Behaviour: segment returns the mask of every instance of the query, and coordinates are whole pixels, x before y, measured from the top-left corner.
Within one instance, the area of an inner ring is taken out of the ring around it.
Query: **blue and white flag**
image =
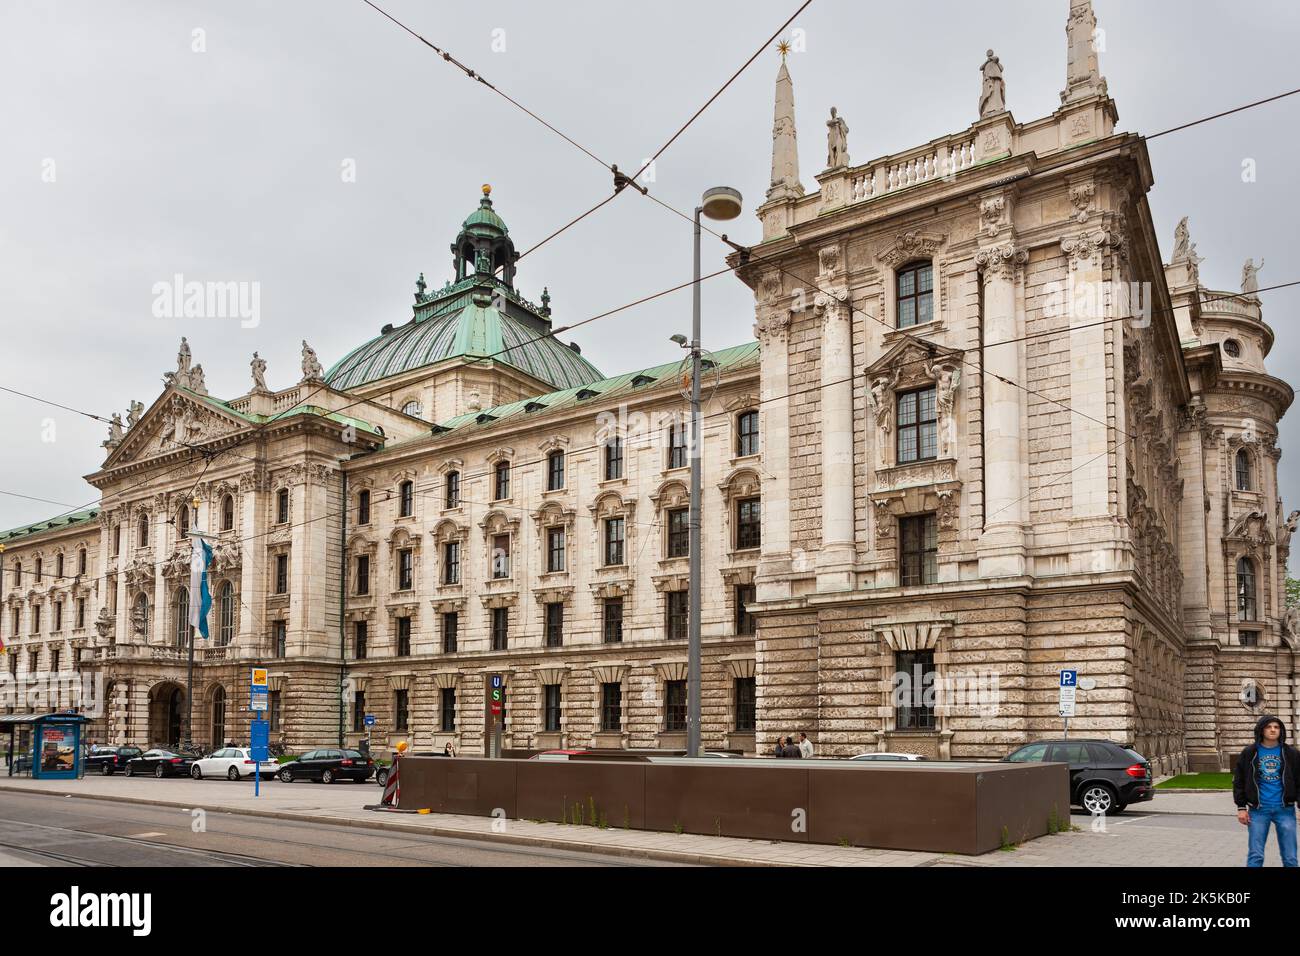
[[[212,602],[209,584],[208,569],[212,561],[213,551],[206,541],[199,537],[192,537],[193,544],[191,562],[190,596],[190,626],[198,629],[201,636],[205,641],[209,638],[208,617]]]

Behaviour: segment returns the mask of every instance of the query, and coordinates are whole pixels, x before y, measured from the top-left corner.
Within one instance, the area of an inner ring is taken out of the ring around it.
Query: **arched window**
[[[190,527],[190,509],[188,505],[182,505],[178,513],[177,522],[178,535],[183,536],[188,534]]]
[[[221,748],[225,742],[225,722],[226,698],[224,688],[218,685],[213,694],[212,705],[212,734],[210,743],[213,748]]]
[[[234,529],[234,501],[232,495],[228,494],[222,498],[221,507],[221,530],[226,532]]]
[[[412,400],[405,403],[401,409],[402,413],[414,417],[420,417],[422,409],[421,402]]]
[[[759,448],[759,415],[757,410],[752,409],[741,412],[737,417],[737,442],[736,453],[738,457],[752,456],[758,454]]]
[[[233,587],[231,581],[224,581],[220,587],[218,604],[219,618],[218,643],[221,646],[229,645],[234,638],[235,618],[235,601]]]
[[[133,611],[133,629],[147,638],[150,627],[149,603],[146,594],[139,594],[134,602]]]
[[[137,520],[137,547],[144,547],[148,545],[149,541],[149,516],[141,514]]]
[[[1247,452],[1244,448],[1238,450],[1235,460],[1236,489],[1241,490],[1252,490],[1251,469],[1251,462]]]
[[[190,609],[189,602],[189,590],[185,587],[179,587],[176,593],[174,604],[174,630],[176,647],[187,647],[191,632],[191,626],[189,620]]]
[[[919,261],[903,266],[896,274],[897,306],[897,328],[905,328],[930,322],[933,318],[933,270],[931,261]]]
[[[1237,564],[1237,587],[1238,619],[1242,621],[1257,621],[1257,609],[1255,571],[1253,563],[1248,557],[1242,557]]]
[[[1239,358],[1241,353],[1240,343],[1236,340],[1232,339],[1227,339],[1224,344],[1224,352],[1230,357]]]

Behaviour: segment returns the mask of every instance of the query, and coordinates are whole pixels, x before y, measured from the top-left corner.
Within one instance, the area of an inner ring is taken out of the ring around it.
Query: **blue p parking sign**
[[[1077,686],[1077,670],[1062,670],[1060,673],[1060,687],[1073,687]]]

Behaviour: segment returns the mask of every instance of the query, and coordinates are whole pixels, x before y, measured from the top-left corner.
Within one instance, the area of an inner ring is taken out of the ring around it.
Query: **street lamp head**
[[[681,334],[675,334],[670,337],[670,340],[681,347],[685,348],[687,345],[687,340],[685,336]]]
[[[742,210],[742,197],[739,191],[729,187],[714,187],[705,191],[701,203],[701,210],[706,217],[716,220],[730,220],[739,216]]]

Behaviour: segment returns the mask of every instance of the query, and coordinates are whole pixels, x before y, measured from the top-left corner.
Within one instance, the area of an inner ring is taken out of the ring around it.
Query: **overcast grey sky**
[[[609,193],[609,173],[356,0],[181,2],[6,0],[0,7],[0,323],[0,383],[104,415],[155,399],[185,334],[214,394],[229,397],[247,392],[252,351],[268,359],[271,388],[299,379],[299,342],[306,337],[327,367],[386,323],[408,320],[416,275],[437,287],[450,275],[449,245],[486,181],[516,243],[524,249]],[[635,170],[798,5],[797,0],[659,0],[652,4],[546,0],[464,3],[442,0],[381,0],[381,5],[607,160]],[[817,0],[797,20],[807,51],[790,55],[805,186],[825,162],[825,119],[832,104],[848,119],[851,161],[859,163],[963,129],[976,118],[984,50],[993,47],[1005,68],[1008,106],[1020,123],[1051,113],[1064,85],[1066,0],[911,1]],[[1096,0],[1106,45],[1100,61],[1124,129],[1147,134],[1295,87],[1300,7],[1290,0],[1256,0],[1248,5],[1204,0]],[[1156,182],[1149,197],[1166,257],[1178,218],[1188,214],[1208,287],[1237,291],[1245,258],[1266,259],[1261,286],[1300,278],[1300,257],[1292,240],[1299,194],[1299,96],[1158,139],[1150,144]],[[690,278],[690,225],[627,191],[604,209],[521,262],[517,285],[533,300],[549,285],[557,324],[568,324]],[[654,192],[688,210],[705,187],[726,183],[743,191],[748,210],[728,231],[742,243],[759,238],[752,210],[768,186],[776,52],[765,53],[657,163]],[[82,478],[102,461],[104,425],[0,392],[7,440],[0,456],[0,489],[77,506],[96,497]],[[607,375],[680,357],[667,336],[690,326],[688,289],[574,332],[586,355]],[[153,287],[180,272],[189,280],[260,282],[260,325],[242,329],[239,320],[155,318]],[[751,339],[752,295],[727,275],[704,285],[705,345],[715,350]],[[1299,288],[1264,294],[1265,317],[1278,334],[1269,369],[1288,381],[1300,381]],[[1300,410],[1282,422],[1284,507],[1300,507]],[[0,529],[59,513],[62,507],[0,494]],[[724,248],[705,238],[705,271],[721,267]],[[1257,182],[1241,182],[1246,157],[1257,161]]]

